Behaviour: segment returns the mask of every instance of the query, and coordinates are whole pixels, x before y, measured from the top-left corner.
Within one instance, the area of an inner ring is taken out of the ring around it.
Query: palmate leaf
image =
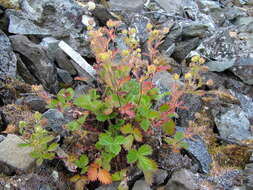
[[[150,121],[147,119],[143,119],[140,124],[142,129],[145,131],[147,131],[149,129],[150,125]]]
[[[138,165],[141,170],[146,171],[144,170],[151,171],[157,170],[157,165],[155,161],[151,159],[144,156],[139,156],[138,159]]]
[[[175,123],[172,119],[162,125],[162,129],[164,134],[166,135],[170,135],[170,136],[174,135],[175,131],[175,127],[176,127]]]
[[[152,150],[151,146],[147,145],[142,145],[138,150],[138,154],[142,156],[152,155],[150,154],[152,154]]]
[[[125,137],[126,141],[123,145],[126,150],[130,150],[132,146],[134,139],[133,135],[127,135],[129,136]]]
[[[126,141],[126,140],[124,136],[117,136],[114,138],[107,134],[101,134],[99,138],[98,144],[103,145],[101,146],[105,146],[105,148],[107,151],[112,153],[116,155],[121,151],[121,145],[127,142]]]
[[[127,162],[129,163],[133,163],[137,161],[138,159],[138,152],[134,149],[132,149],[128,152],[127,157]]]

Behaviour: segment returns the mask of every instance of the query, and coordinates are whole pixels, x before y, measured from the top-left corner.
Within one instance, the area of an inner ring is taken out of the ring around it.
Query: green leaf
[[[152,147],[149,145],[142,145],[138,150],[138,154],[144,156],[153,154],[152,153]]]
[[[83,115],[85,116],[80,117],[77,121],[79,124],[82,124],[86,121],[87,115]]]
[[[42,116],[42,114],[38,112],[35,112],[33,116],[34,116],[34,119],[38,121],[41,120]]]
[[[37,159],[35,158],[40,158],[42,156],[40,152],[34,152],[36,151],[30,153],[30,155],[31,157]]]
[[[157,165],[156,162],[151,159],[148,158],[144,156],[139,156],[138,163],[138,167],[139,165],[140,169],[145,171],[146,170],[155,170],[157,169]]]
[[[27,143],[22,143],[17,146],[22,147],[27,147],[32,145],[28,143]]]
[[[99,144],[106,146],[110,145],[114,143],[114,139],[110,136],[106,134],[101,134],[99,137]]]
[[[176,132],[175,136],[174,137],[175,140],[179,141],[183,139],[184,137],[184,133],[182,132]]]
[[[43,158],[40,158],[36,160],[37,167],[38,166],[40,166],[43,162]]]
[[[154,110],[153,110],[149,112],[149,117],[147,118],[152,119],[159,118],[160,117],[159,112],[158,112]]]
[[[88,157],[86,157],[88,156],[84,154],[80,156],[79,160],[76,160],[75,162],[76,166],[80,168],[84,168],[88,165],[89,161]]]
[[[120,128],[120,131],[124,134],[131,134],[133,132],[133,128],[131,124],[129,123],[125,125]]]
[[[139,142],[143,142],[142,141],[143,136],[141,132],[138,128],[134,128],[133,133],[135,140]]]
[[[140,124],[142,129],[145,131],[147,131],[149,129],[150,125],[150,121],[147,119],[143,119],[145,120],[142,120]]]
[[[176,143],[178,143],[174,140],[176,139],[170,138],[164,138],[165,142],[170,145],[172,145]]]
[[[59,144],[55,143],[53,143],[48,147],[48,151],[54,151],[58,148]]]
[[[172,119],[167,122],[163,124],[162,129],[164,134],[166,135],[170,135],[170,136],[174,135],[175,131],[175,124],[173,120]]]
[[[132,146],[134,139],[133,135],[128,135],[130,136],[125,137],[126,142],[123,144],[125,145],[123,145],[126,150],[130,150]]]
[[[81,171],[81,174],[85,174],[88,170],[88,167],[83,167]]]
[[[181,142],[180,145],[182,148],[187,149],[189,148],[189,144],[185,142]]]
[[[75,121],[72,121],[68,123],[67,126],[70,131],[74,131],[80,129],[80,124]]]
[[[109,152],[114,153],[112,154],[118,155],[121,150],[121,146],[118,144],[112,144],[108,146],[108,148]]]
[[[168,111],[170,107],[169,106],[168,104],[162,104],[164,105],[160,106],[159,110],[160,112],[164,112]]]
[[[43,153],[42,156],[43,159],[46,159],[51,160],[55,158],[55,153]]]
[[[82,95],[80,96],[74,100],[74,104],[78,106],[79,107],[86,109],[88,109],[89,102],[91,102],[91,98],[87,95]]]
[[[138,159],[138,152],[134,149],[132,149],[128,152],[127,157],[127,161],[129,164],[132,163],[136,162]]]
[[[47,136],[43,137],[42,140],[41,138],[39,142],[41,143],[39,144],[45,144],[53,140],[55,138],[52,136]]]
[[[113,144],[114,143],[115,144],[119,144],[120,145],[125,143],[126,141],[124,136],[117,136],[114,140]]]
[[[107,120],[108,118],[109,120],[109,116],[104,114],[97,114],[96,117],[97,120],[103,122]]]

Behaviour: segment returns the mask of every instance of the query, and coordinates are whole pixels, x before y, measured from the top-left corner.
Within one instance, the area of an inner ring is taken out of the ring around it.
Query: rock
[[[188,144],[188,148],[185,151],[189,153],[190,155],[194,157],[194,160],[197,160],[199,165],[200,165],[200,169],[203,173],[207,174],[209,173],[212,161],[212,158],[209,152],[208,153],[208,148],[205,142],[201,137],[196,135],[196,136],[193,137],[193,139],[188,138],[183,140]],[[186,129],[179,127],[177,127],[177,131],[185,132]]]
[[[251,190],[253,187],[253,163],[250,163],[246,165],[244,170],[243,173],[244,179],[244,183],[246,186],[246,190]]]
[[[174,172],[166,185],[164,189],[167,190],[196,190],[200,189],[200,188],[196,181],[194,177],[194,174],[190,171],[185,169],[181,169],[181,170]]]
[[[142,15],[136,14],[138,15],[133,16],[132,20],[131,21],[130,27],[135,28],[137,31],[136,35],[137,39],[139,39],[141,44],[143,44],[148,38],[148,33],[146,27],[147,24],[150,23],[150,19],[149,18]]]
[[[15,10],[8,11],[7,15],[8,15],[10,20],[9,31],[11,33],[18,34],[22,34],[39,35],[44,36],[51,35],[55,37],[63,37],[68,36],[72,33],[79,33],[82,29],[83,25],[81,22],[81,18],[85,13],[85,9],[78,4],[71,0],[37,0],[31,1],[23,0],[23,5],[20,11],[13,11]]]
[[[187,22],[182,22],[181,26],[182,28],[182,37],[185,38],[192,38],[197,37],[202,38],[206,36],[207,36],[208,30],[208,25],[200,22],[194,21],[189,21],[191,22],[187,21],[189,22],[185,21]]]
[[[14,15],[10,15],[9,18],[9,25],[8,32],[15,34],[26,35],[50,35],[50,31],[46,29],[40,27],[34,24],[31,20],[27,19],[23,19],[18,17]]]
[[[153,184],[157,186],[163,184],[167,178],[169,174],[168,173],[166,170],[159,169],[154,173],[153,178]]]
[[[16,53],[17,61],[17,71],[20,77],[28,84],[34,85],[39,84],[41,83],[34,77],[36,76],[33,76],[23,61],[18,53]]]
[[[69,86],[73,83],[73,79],[69,73],[69,72],[66,71],[61,69],[57,68],[57,74],[61,82],[63,82],[64,85]]]
[[[182,41],[178,43],[176,43],[176,46],[173,54],[172,55],[173,58],[179,62],[183,61],[188,54],[194,49],[197,48],[200,42],[199,38],[194,38],[186,41]]]
[[[56,109],[50,109],[44,113],[43,116],[45,118],[48,120],[48,124],[46,128],[48,128],[59,134],[60,134],[64,136],[66,132],[63,128],[63,125],[67,123],[68,123],[68,121],[64,116],[62,112],[61,112]]]
[[[252,114],[253,106],[253,99],[250,97],[245,95],[238,92],[230,91],[240,102],[242,110],[245,112],[246,116],[248,119],[252,119],[253,117],[253,112]]]
[[[96,190],[118,190],[119,183],[117,182],[115,182],[109,185],[103,185],[95,189]]]
[[[54,55],[55,56],[55,60],[58,66],[62,69],[67,71],[72,75],[76,75],[77,73],[76,69],[75,68],[72,64],[70,60],[68,58],[66,54],[59,48]]]
[[[40,185],[38,190],[54,190],[48,185],[43,185],[45,184],[41,185]]]
[[[16,75],[16,71],[17,67],[16,65],[17,59],[15,55],[11,46],[10,40],[8,38],[4,33],[4,32],[0,30],[0,67],[0,75],[6,75],[4,76],[15,77]]]
[[[144,5],[144,4],[143,0],[130,0],[126,1],[116,0],[110,0],[110,4],[112,9],[123,10],[130,10],[132,11],[137,10],[143,7]]]
[[[220,136],[223,138],[231,138],[240,141],[242,140],[253,139],[250,128],[250,123],[245,112],[238,106],[236,105],[230,105],[228,108],[222,107],[218,109],[213,109],[212,111],[212,115],[213,113],[215,123],[219,131]]]
[[[165,11],[171,14],[172,13],[182,15],[183,13],[183,7],[182,9],[183,0],[175,1],[177,2],[170,0],[155,0]]]
[[[149,185],[144,181],[146,180],[140,180],[136,181],[132,189],[133,190],[152,190]]]
[[[223,71],[230,68],[232,69],[231,71],[235,73],[235,75],[239,76],[244,82],[248,84],[251,83],[250,77],[247,78],[246,74],[251,75],[251,68],[250,61],[253,56],[253,51],[249,44],[248,44],[246,40],[243,40],[235,37],[237,33],[235,28],[228,28],[219,30],[215,32],[212,36],[205,39],[199,46],[196,50],[191,52],[188,56],[189,57],[197,54],[207,59],[206,65],[210,67],[210,70],[215,71]]]
[[[1,135],[0,136],[0,143],[5,140],[5,136]]]
[[[0,2],[1,6],[3,6],[5,8],[15,9],[19,8],[19,0],[1,0]]]
[[[19,144],[24,143],[26,142],[21,139],[21,138],[15,135],[9,134],[5,139],[5,140],[0,143],[0,158],[1,166],[0,164],[1,169],[0,170],[2,174],[2,172],[6,172],[8,173],[13,170],[17,170],[22,172],[26,172],[34,163],[35,159],[30,157],[30,153],[32,152],[32,148],[30,147],[19,147]],[[3,171],[3,167],[8,167],[7,171]]]
[[[236,60],[233,67],[230,70],[237,76],[245,83],[251,85],[253,85],[253,54],[252,57],[244,57],[236,59]]]
[[[183,156],[182,154],[173,152],[172,151],[168,149],[163,148],[158,150],[157,151],[154,155],[155,155],[158,161],[160,167],[170,173],[179,169],[184,168],[190,169],[195,171],[197,167],[193,166],[192,160],[186,155]]]
[[[57,93],[59,88],[58,82],[57,79],[56,69],[55,65],[51,62],[46,54],[46,51],[39,45],[32,43],[27,37],[20,35],[15,35],[10,37],[13,47],[13,49],[21,54],[21,58],[24,63],[31,73],[35,76],[38,81],[40,81],[44,88],[48,90],[53,93]]]
[[[104,6],[100,5],[97,4],[95,9],[91,11],[95,18],[101,23],[105,25],[107,21],[111,19],[112,20],[116,20],[115,16],[106,8]],[[111,8],[113,9],[114,7],[112,6]]]
[[[183,101],[183,105],[188,109],[178,109],[178,114],[180,118],[178,122],[181,127],[188,127],[189,123],[189,121],[194,120],[195,116],[194,116],[196,112],[199,112],[201,110],[203,103],[200,96],[196,95],[188,94],[184,94],[181,99]]]
[[[38,111],[42,113],[43,113],[47,110],[46,105],[47,107],[47,103],[40,97],[35,95],[28,95],[28,96],[21,98],[16,101],[16,104],[22,104],[26,105],[32,109],[30,110]]]

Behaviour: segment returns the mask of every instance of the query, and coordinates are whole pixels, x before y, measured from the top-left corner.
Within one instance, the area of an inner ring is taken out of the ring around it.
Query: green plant
[[[187,74],[185,78],[187,85],[182,88],[175,84],[170,91],[162,94],[159,89],[155,87],[150,79],[156,73],[165,70],[167,71],[171,69],[166,60],[158,51],[158,46],[163,42],[162,40],[168,29],[159,30],[155,28],[150,24],[147,25],[147,30],[150,34],[146,44],[146,52],[142,52],[138,39],[136,39],[136,30],[133,28],[121,31],[117,29],[121,22],[111,20],[107,22],[107,27],[96,29],[89,27],[90,45],[93,52],[96,58],[96,63],[98,88],[89,90],[89,92],[74,99],[74,91],[70,88],[61,90],[55,99],[51,100],[49,104],[49,108],[56,108],[63,112],[68,108],[68,112],[73,112],[76,118],[65,126],[72,136],[72,145],[78,147],[78,155],[81,155],[79,159],[68,159],[81,169],[81,175],[77,175],[72,180],[83,185],[89,180],[92,181],[98,180],[106,184],[110,183],[114,180],[126,180],[127,171],[124,168],[134,164],[144,172],[147,182],[152,183],[151,178],[152,174],[158,167],[156,162],[151,159],[153,150],[149,143],[159,130],[162,135],[161,138],[171,146],[175,151],[188,146],[183,141],[184,137],[183,133],[176,132],[174,118],[177,117],[176,108],[185,108],[180,98],[189,91],[194,92],[200,85],[195,83],[198,81],[200,67],[195,67]],[[38,163],[42,163],[43,159],[51,159],[55,157],[53,152],[58,145],[55,143],[48,145],[54,139],[50,134],[39,125],[35,125],[35,130],[30,139],[28,145],[34,147],[34,152],[32,155],[39,159]],[[114,46],[115,41],[119,35],[122,39],[128,48],[121,50]],[[168,101],[164,103],[157,108],[158,102],[166,96],[169,96]],[[96,139],[96,143],[89,143],[89,139],[85,135],[92,135]],[[179,81],[179,76],[175,75],[175,79]],[[89,156],[89,152],[95,153]],[[78,140],[73,140],[75,136]],[[86,173],[88,177],[83,177]],[[77,149],[74,147],[72,151]]]
[[[50,135],[49,134],[47,130],[43,129],[43,128],[40,123],[42,115],[38,112],[37,111],[34,115],[35,121],[36,119],[36,124],[34,128],[34,131],[31,136],[27,143],[20,144],[21,147],[24,147],[29,146],[33,148],[33,151],[30,153],[31,157],[35,158],[36,160],[37,165],[41,165],[45,159],[50,160],[54,159],[55,158],[55,154],[54,151],[58,148],[58,144],[56,143],[52,143],[52,141],[54,138],[54,136]],[[23,125],[21,122],[21,126]]]

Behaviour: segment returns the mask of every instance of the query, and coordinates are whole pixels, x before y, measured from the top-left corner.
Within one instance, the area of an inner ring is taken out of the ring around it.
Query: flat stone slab
[[[30,147],[20,147],[19,144],[24,143],[25,143],[21,138],[15,135],[11,134],[9,134],[0,144],[0,172],[7,173],[7,174],[12,171],[18,170],[22,172],[26,171],[34,164],[35,160],[34,158],[30,157],[30,153],[32,152],[32,148]]]

